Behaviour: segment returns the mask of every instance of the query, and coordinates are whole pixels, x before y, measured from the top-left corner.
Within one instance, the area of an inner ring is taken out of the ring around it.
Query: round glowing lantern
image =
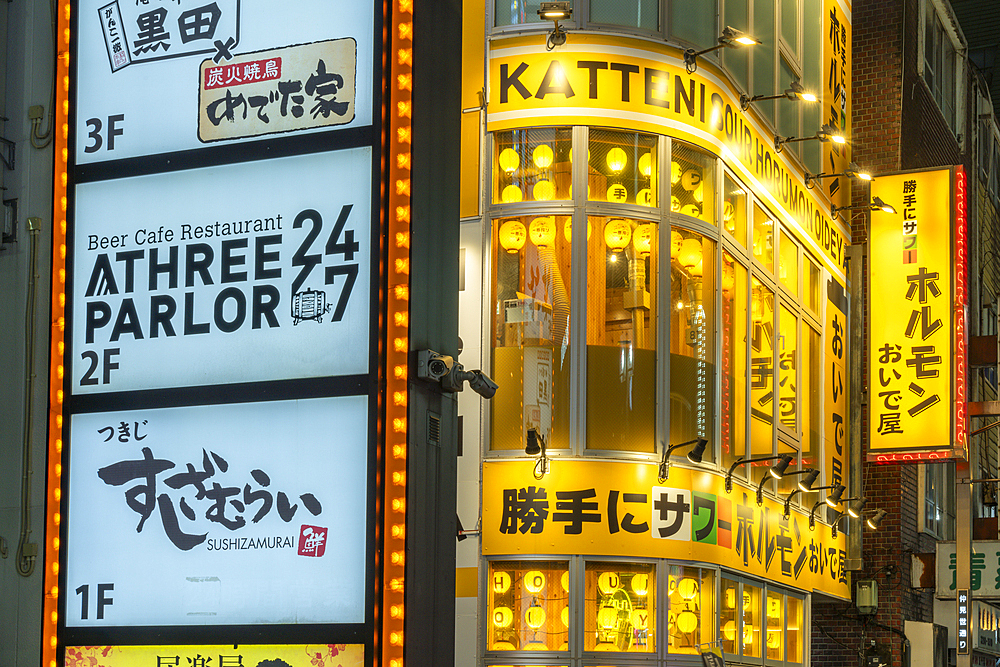
[[[767,616],[771,619],[779,619],[781,614],[781,600],[777,598],[768,597],[767,604]]]
[[[623,184],[613,184],[608,187],[607,192],[607,201],[615,203],[625,203],[628,199],[628,190]]]
[[[516,254],[524,247],[527,237],[527,231],[522,223],[517,220],[508,220],[503,223],[498,231],[499,242],[506,252],[510,254]]]
[[[569,574],[566,570],[561,576],[560,580],[560,584],[564,592],[569,592]]]
[[[492,650],[497,651],[506,651],[515,650],[514,645],[509,642],[503,641],[497,641],[492,646]]]
[[[530,224],[529,233],[532,243],[541,248],[551,247],[555,239],[555,223],[553,217],[540,217],[533,220]]]
[[[724,601],[725,606],[727,609],[731,609],[735,608],[736,592],[736,588],[728,588],[725,590]]]
[[[675,196],[671,196],[671,212],[681,212],[681,203],[679,199]]]
[[[523,650],[528,651],[544,651],[548,650],[548,646],[541,642],[530,642],[524,646]]]
[[[496,594],[504,594],[509,590],[511,583],[511,577],[509,573],[505,572],[495,572],[492,576],[492,582],[493,592]]]
[[[508,185],[503,190],[501,194],[501,199],[503,203],[514,203],[521,202],[523,198],[523,194],[519,187],[512,185]]]
[[[675,185],[681,180],[682,172],[679,162],[671,162],[671,184]]]
[[[627,156],[624,150],[618,147],[614,147],[608,151],[606,159],[607,164],[610,170],[615,173],[621,172],[625,168],[627,161]]]
[[[534,164],[541,169],[546,169],[552,164],[554,155],[552,149],[546,144],[539,144],[534,150],[532,156]]]
[[[498,164],[502,170],[509,174],[513,173],[519,166],[520,160],[517,152],[511,148],[507,148],[500,152],[498,159]]]
[[[678,582],[677,589],[680,596],[685,600],[691,600],[698,594],[698,585],[696,580],[689,577],[687,577],[682,579]]]
[[[635,629],[644,630],[648,628],[649,612],[647,609],[637,609],[632,611],[630,618],[631,624]]]
[[[678,257],[680,264],[689,271],[702,262],[702,243],[699,239],[691,238],[683,239]]]
[[[652,158],[651,153],[647,152],[640,157],[638,163],[639,170],[644,177],[650,178],[652,174]]]
[[[558,650],[561,651],[568,651],[568,642],[563,642],[560,646]]]
[[[620,252],[629,244],[632,235],[631,226],[626,220],[616,219],[608,222],[604,230],[604,236],[606,244],[613,252]]]
[[[544,608],[537,606],[532,606],[527,609],[525,613],[525,621],[528,626],[534,629],[540,628],[545,622],[546,616]]]
[[[572,232],[572,218],[568,217],[564,225],[564,236],[567,242],[571,242]],[[589,241],[591,237],[592,233],[592,223],[588,218],[587,227],[587,240]]]
[[[545,585],[545,577],[543,573],[539,571],[529,571],[524,576],[524,588],[531,593],[537,593],[541,592]]]
[[[752,610],[752,597],[749,591],[744,591],[743,596],[743,609],[748,612]]]
[[[511,609],[507,607],[498,607],[493,610],[493,625],[499,628],[509,628],[513,620],[513,613]]]
[[[696,204],[689,204],[682,207],[680,211],[683,214],[688,215],[692,217],[701,217],[701,211],[700,207]]]
[[[677,258],[680,254],[682,245],[684,239],[681,233],[677,231],[671,231],[671,257]]]
[[[723,625],[722,629],[723,635],[727,641],[731,641],[735,640],[736,630],[735,620],[730,620]]]
[[[767,645],[769,649],[777,649],[781,647],[781,635],[780,630],[776,629],[770,629],[769,627],[767,634]]]
[[[678,614],[676,621],[676,626],[679,631],[686,634],[694,632],[697,628],[698,624],[698,619],[696,615],[688,609]]]
[[[551,181],[545,180],[539,180],[533,187],[532,193],[535,201],[547,201],[555,199],[555,188]]]
[[[745,624],[743,632],[743,639],[744,645],[752,645],[754,642],[754,637],[753,626],[749,624]]]
[[[598,627],[602,629],[609,630],[617,627],[618,617],[618,611],[615,607],[607,605],[602,605],[598,611],[597,618]]]
[[[638,596],[644,596],[647,594],[649,586],[649,575],[640,573],[633,576],[631,580],[631,587],[634,593]]]
[[[641,258],[647,257],[651,251],[652,238],[654,231],[654,225],[651,223],[646,223],[638,226],[632,236],[632,242],[635,249]],[[638,576],[646,577],[644,575],[635,575]],[[633,577],[633,582],[635,581],[635,577]]]
[[[621,586],[621,581],[617,572],[609,572],[611,571],[601,573],[598,578],[598,589],[602,595],[610,595],[616,592]]]
[[[693,192],[702,181],[701,171],[695,168],[691,168],[684,171],[681,176],[681,184],[684,189],[689,192]]]
[[[703,203],[704,199],[704,181],[700,181],[694,189],[692,193],[694,200],[699,203]]]
[[[646,188],[639,191],[636,196],[636,203],[641,205],[648,206],[653,206],[653,199],[652,190]]]
[[[569,623],[569,610],[568,606],[564,606],[560,613],[560,619],[564,627],[568,627]]]

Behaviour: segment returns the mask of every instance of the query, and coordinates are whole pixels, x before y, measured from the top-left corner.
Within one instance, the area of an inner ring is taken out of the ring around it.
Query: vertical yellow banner
[[[826,0],[824,7],[823,88],[821,98],[821,122],[841,131],[850,139],[852,129],[850,125],[851,111],[851,17],[848,9],[839,0]],[[823,158],[822,173],[839,174],[844,172],[850,161],[850,144],[842,145],[827,141],[823,146]],[[848,178],[842,176],[823,180],[823,187],[833,203],[838,206],[849,205],[851,196]]]
[[[831,278],[828,282],[826,318],[826,344],[823,357],[824,375],[825,416],[823,433],[826,470],[825,485],[845,484],[849,477],[848,470],[849,457],[848,444],[848,375],[846,369],[846,361],[848,356],[847,295],[845,288]]]
[[[897,213],[874,211],[871,215],[869,267],[870,276],[869,405],[869,460],[888,462],[951,457],[953,448],[953,381],[954,355],[952,305],[954,294],[954,258],[952,238],[954,202],[952,187],[953,169],[907,173],[881,177],[872,184],[872,194],[896,209]]]

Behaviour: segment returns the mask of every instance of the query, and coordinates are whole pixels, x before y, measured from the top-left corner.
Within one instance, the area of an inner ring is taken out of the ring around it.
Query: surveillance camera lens
[[[440,360],[433,360],[429,363],[428,368],[431,373],[435,375],[441,375],[445,373],[447,369],[446,364]]]

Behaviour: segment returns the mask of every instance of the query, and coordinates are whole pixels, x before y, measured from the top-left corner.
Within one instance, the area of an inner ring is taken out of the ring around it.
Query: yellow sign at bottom
[[[66,647],[65,667],[364,667],[364,646],[359,644],[259,645],[229,645],[171,645],[149,646],[90,646]]]

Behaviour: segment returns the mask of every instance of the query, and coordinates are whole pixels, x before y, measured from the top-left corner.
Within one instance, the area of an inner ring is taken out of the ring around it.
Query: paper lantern
[[[681,168],[678,162],[671,162],[671,184],[675,185],[681,180],[682,172]]]
[[[552,149],[546,144],[539,144],[534,150],[532,155],[534,164],[541,169],[546,169],[551,165],[554,157]]]
[[[544,625],[546,617],[545,610],[539,606],[532,606],[527,609],[525,613],[525,621],[528,626],[534,629],[537,629]]]
[[[517,152],[511,148],[507,148],[500,152],[498,159],[498,163],[501,169],[510,175],[518,168],[520,160]]]
[[[676,622],[676,626],[679,631],[686,634],[693,632],[697,629],[698,623],[698,619],[696,615],[689,610],[683,610],[677,617]]]
[[[692,194],[695,201],[699,203],[703,203],[704,199],[704,183],[702,180],[694,189]]]
[[[537,593],[541,592],[545,585],[545,577],[543,573],[539,571],[529,571],[524,576],[524,587],[531,593]]]
[[[733,586],[725,590],[724,601],[726,609],[731,609],[735,608],[736,590]]]
[[[632,233],[630,223],[624,220],[616,219],[608,222],[604,230],[604,236],[606,244],[613,252],[621,252],[630,242]]]
[[[735,213],[735,206],[728,200],[724,202],[723,216],[725,229],[730,233],[734,233],[736,228]]]
[[[569,592],[569,574],[566,570],[561,576],[560,580],[560,584],[564,592]]]
[[[523,194],[519,187],[512,185],[508,185],[503,190],[501,194],[501,199],[503,203],[514,203],[521,202],[523,198]]]
[[[723,635],[727,641],[732,641],[735,639],[736,629],[734,620],[730,620],[723,625],[722,629]]]
[[[689,192],[693,192],[702,181],[702,175],[700,170],[693,168],[691,168],[684,171],[681,176],[681,184],[684,189]]]
[[[777,598],[768,597],[767,602],[767,616],[771,619],[780,619],[781,613],[781,600]]]
[[[702,261],[702,244],[701,240],[693,238],[688,238],[683,240],[678,257],[678,260],[683,267],[689,270],[692,269]]]
[[[633,576],[630,583],[634,593],[639,596],[644,596],[647,594],[649,585],[649,576],[645,574],[640,573]]]
[[[681,212],[681,203],[679,199],[675,196],[671,196],[671,212]]]
[[[572,218],[568,217],[564,225],[564,236],[567,242],[571,242],[572,232]],[[587,225],[587,240],[589,241],[591,237],[592,233],[592,223],[588,218]]]
[[[530,224],[529,233],[532,243],[541,248],[545,248],[552,247],[555,237],[555,223],[553,217],[540,217],[533,220]]]
[[[516,254],[524,247],[527,237],[527,231],[522,223],[517,220],[508,220],[503,223],[498,231],[499,242],[506,252],[510,254]],[[499,573],[506,575],[507,573]]]
[[[649,611],[646,609],[637,609],[632,611],[630,618],[631,624],[635,629],[642,630],[647,629],[649,620]]]
[[[680,254],[683,240],[684,240],[682,234],[677,231],[671,231],[671,257],[678,258]]]
[[[614,593],[620,588],[621,584],[620,578],[617,572],[603,572],[598,577],[598,588],[601,594],[606,596]]]
[[[767,645],[769,649],[777,649],[781,647],[781,631],[778,629],[770,629],[769,627],[767,634]]]
[[[654,227],[653,223],[645,223],[638,226],[633,234],[632,239],[633,246],[640,257],[645,258],[650,254]],[[640,576],[645,577],[645,575],[635,575],[638,577]],[[633,582],[635,581],[635,577],[633,577]]]
[[[514,645],[509,642],[503,641],[497,641],[492,646],[492,650],[497,651],[502,651],[515,650]]]
[[[506,572],[495,572],[492,576],[492,586],[495,594],[504,594],[509,590],[511,583],[511,576]]]
[[[615,203],[623,203],[627,201],[628,197],[628,192],[624,185],[618,184],[613,184],[608,187],[607,192],[607,201]]]
[[[549,180],[539,180],[533,187],[532,193],[535,201],[548,201],[554,199],[555,195],[555,187]]]
[[[618,147],[614,147],[608,151],[606,161],[609,168],[612,172],[617,173],[621,171],[625,168],[627,161],[627,156],[624,150]]]
[[[499,628],[506,628],[510,626],[513,620],[513,613],[511,609],[507,607],[498,607],[493,610],[493,625]]]
[[[753,626],[749,624],[745,624],[743,631],[743,639],[744,645],[752,645],[754,642],[754,637]]]
[[[597,618],[598,627],[605,630],[613,629],[617,627],[618,617],[618,611],[615,607],[607,605],[602,605],[598,611]]]
[[[683,214],[688,215],[692,217],[701,217],[701,210],[699,206],[695,204],[689,204],[682,207],[680,211]]]
[[[639,158],[638,165],[640,172],[645,178],[650,178],[652,174],[652,158],[651,153],[647,152]]]
[[[689,577],[681,579],[678,583],[677,590],[680,596],[685,600],[691,600],[698,594],[698,584],[696,580]]]
[[[752,597],[749,591],[744,590],[743,595],[743,608],[745,612],[752,611]]]
[[[639,191],[636,196],[636,203],[641,205],[648,206],[653,206],[654,201],[651,189],[646,188]]]
[[[564,606],[560,613],[560,619],[564,627],[568,627],[569,623],[569,610],[568,606]]]

